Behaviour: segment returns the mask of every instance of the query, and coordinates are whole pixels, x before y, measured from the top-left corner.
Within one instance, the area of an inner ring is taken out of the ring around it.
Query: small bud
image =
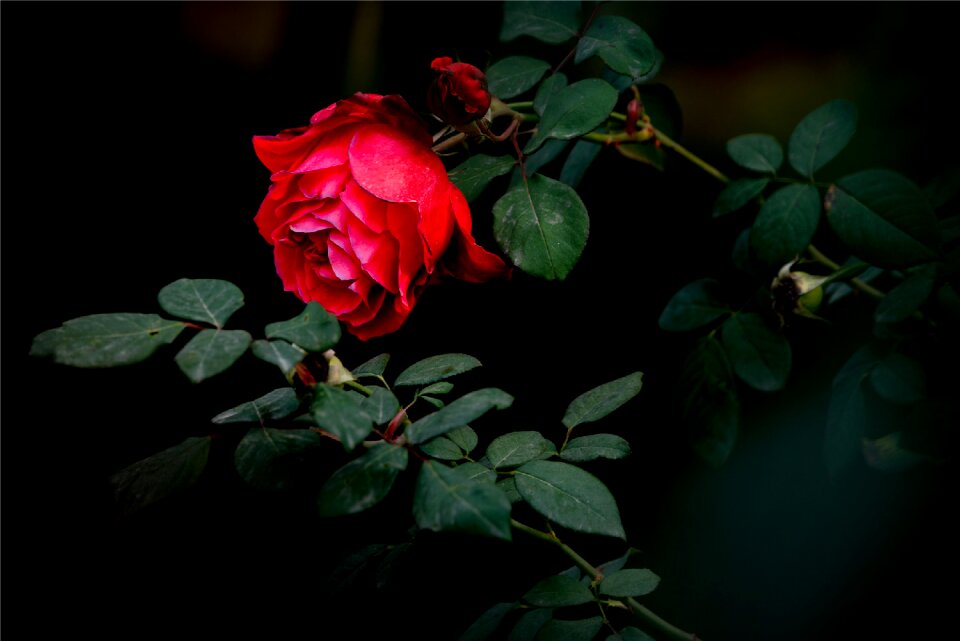
[[[810,318],[819,318],[813,314],[820,306],[823,296],[822,286],[828,279],[827,277],[813,276],[804,272],[791,270],[796,261],[792,261],[782,267],[771,285],[771,291],[773,298],[773,307],[784,326],[792,313]]]
[[[441,57],[433,60],[431,67],[438,74],[428,91],[427,102],[429,109],[444,122],[459,129],[485,116],[490,108],[492,97],[488,90],[485,74],[478,68],[468,63],[455,62],[449,57]]]
[[[355,380],[351,372],[345,368],[339,358],[335,356],[334,350],[328,350],[322,354],[326,360],[328,367],[327,375],[325,383],[329,385],[340,385],[347,382]]]

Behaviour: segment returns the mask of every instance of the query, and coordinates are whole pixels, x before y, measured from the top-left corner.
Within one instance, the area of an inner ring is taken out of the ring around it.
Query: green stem
[[[506,103],[507,107],[513,110],[524,109],[533,109],[534,101],[520,101],[516,102]]]
[[[511,526],[536,538],[555,545],[596,582],[601,581],[604,576],[602,572],[591,564],[574,550],[560,540],[555,533],[541,531],[511,519]],[[666,638],[678,641],[697,641],[697,636],[680,629],[661,618],[631,597],[627,599],[628,606],[634,615],[654,628]]]
[[[662,145],[671,149],[719,180],[724,183],[729,183],[730,179],[716,168],[708,163],[685,148],[658,129],[654,128],[653,130],[656,138]]]
[[[836,272],[842,270],[841,266],[817,249],[814,245],[810,244],[807,249],[813,260],[820,263]],[[885,293],[875,288],[859,278],[854,278],[849,281],[851,285],[858,289],[867,295],[877,300],[881,300],[886,297]]]
[[[348,386],[359,391],[367,396],[372,396],[373,391],[366,387],[361,384],[355,380],[349,380],[344,382],[344,386]]]

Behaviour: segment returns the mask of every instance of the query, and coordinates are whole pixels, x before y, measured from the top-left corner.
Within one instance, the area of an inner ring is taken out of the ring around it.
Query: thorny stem
[[[812,259],[835,271],[841,270],[841,266],[817,249],[814,245],[810,244],[806,249],[810,254]],[[885,298],[886,294],[858,278],[853,278],[848,282],[855,287],[869,296],[877,300]]]
[[[556,545],[565,554],[583,571],[589,575],[595,583],[599,583],[604,577],[603,573],[591,564],[574,550],[560,540],[554,532],[543,532],[511,518],[511,526],[516,529],[543,541]],[[666,638],[678,641],[699,641],[696,635],[680,629],[666,621],[638,602],[630,596],[626,601],[631,611],[636,617],[645,622],[662,634]]]
[[[716,168],[705,161],[685,148],[658,129],[652,128],[656,139],[660,141],[662,145],[673,150],[691,162],[719,180],[724,183],[729,183],[730,179]]]

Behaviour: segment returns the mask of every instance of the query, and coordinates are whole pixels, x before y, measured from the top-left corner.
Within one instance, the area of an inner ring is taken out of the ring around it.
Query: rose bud
[[[433,60],[431,67],[438,74],[428,91],[427,102],[430,111],[444,122],[455,127],[461,127],[485,116],[490,108],[492,97],[488,90],[485,74],[478,68],[468,63],[455,62],[449,57],[441,57]]]
[[[789,314],[795,314],[811,318],[819,318],[814,315],[822,300],[823,294],[822,285],[830,278],[814,276],[801,271],[791,271],[796,261],[792,261],[782,267],[771,285],[771,291],[773,298],[773,308],[780,318],[782,324],[786,324]]]
[[[358,93],[315,114],[309,126],[286,130],[274,136],[254,136],[255,153],[271,172],[271,187],[254,219],[261,234],[274,248],[275,265],[284,287],[305,302],[316,301],[342,322],[351,333],[364,340],[395,331],[403,324],[426,287],[445,275],[475,283],[510,274],[502,259],[478,246],[471,233],[471,213],[464,195],[452,184],[439,157],[431,150],[432,138],[424,123],[401,97]]]

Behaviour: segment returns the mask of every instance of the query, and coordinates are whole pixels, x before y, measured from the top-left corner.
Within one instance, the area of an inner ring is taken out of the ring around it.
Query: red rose
[[[271,172],[272,185],[255,218],[260,233],[275,247],[275,265],[286,290],[294,292],[304,302],[316,301],[345,324],[349,331],[363,340],[396,331],[406,319],[422,291],[433,280],[446,274],[474,283],[510,273],[501,259],[478,246],[472,236],[470,209],[463,194],[451,183],[438,156],[431,149],[432,139],[424,124],[401,97],[358,93],[313,115],[310,126],[286,130],[275,136],[254,136],[255,153]]]
[[[446,123],[455,126],[465,125],[484,116],[490,108],[492,98],[488,90],[484,73],[475,66],[465,63],[455,63],[448,56],[434,59],[430,68],[439,73],[428,91],[427,100],[429,109]]]

